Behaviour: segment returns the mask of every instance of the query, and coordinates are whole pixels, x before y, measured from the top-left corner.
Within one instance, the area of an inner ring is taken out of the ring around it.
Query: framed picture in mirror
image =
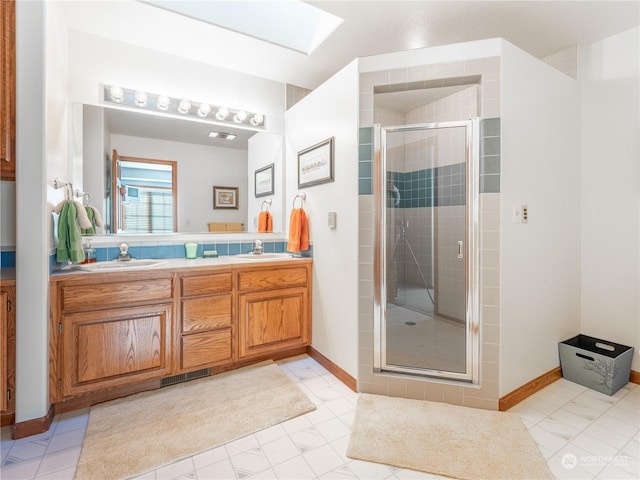
[[[254,177],[255,183],[255,198],[274,194],[274,164],[272,164],[261,168],[255,171]]]
[[[213,186],[213,209],[238,209],[238,187],[233,187]]]

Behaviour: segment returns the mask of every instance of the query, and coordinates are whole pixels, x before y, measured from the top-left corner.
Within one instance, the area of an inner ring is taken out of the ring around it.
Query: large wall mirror
[[[221,126],[206,122],[101,106],[73,104],[73,127],[74,177],[82,176],[82,190],[88,193],[93,206],[101,209],[105,223],[104,234],[155,233],[197,233],[209,231],[209,224],[230,223],[243,225],[243,231],[255,231],[256,203],[252,181],[254,167],[249,160],[249,146],[254,135],[274,135],[225,125]],[[238,187],[238,209],[213,209],[213,187],[217,185]],[[267,152],[263,152],[265,143],[256,141],[266,162],[273,163]],[[146,213],[156,207],[164,212],[152,219]],[[210,136],[212,131],[236,135],[232,141],[228,135]],[[276,148],[282,142],[281,136],[275,135],[280,140],[275,142]],[[275,187],[282,190],[282,183],[275,181]],[[282,151],[278,150],[270,154],[281,156]],[[281,199],[281,192],[276,191],[274,196]]]

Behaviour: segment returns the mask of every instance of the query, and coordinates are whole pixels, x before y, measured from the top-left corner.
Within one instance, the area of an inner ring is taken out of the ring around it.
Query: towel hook
[[[272,199],[267,199],[263,201],[261,205],[261,211],[269,211],[268,210],[272,203]],[[265,203],[267,205],[266,210],[264,210]]]
[[[53,185],[55,189],[59,189],[65,187],[70,184],[67,182],[63,182],[61,181],[56,177],[53,182]]]
[[[301,194],[296,194],[296,195],[293,200],[293,208],[296,208],[295,204],[297,199],[300,199],[300,209],[302,206],[305,199],[306,201],[306,193],[299,193]]]

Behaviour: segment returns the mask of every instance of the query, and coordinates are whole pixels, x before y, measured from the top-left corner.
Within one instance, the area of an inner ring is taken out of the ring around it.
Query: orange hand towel
[[[287,251],[294,252],[298,252],[301,250],[307,250],[309,247],[309,231],[308,222],[306,214],[302,208],[294,208],[291,212],[289,226],[289,240],[287,246]]]
[[[260,211],[258,218],[258,223],[257,232],[272,232],[273,226],[272,215],[267,211]]]

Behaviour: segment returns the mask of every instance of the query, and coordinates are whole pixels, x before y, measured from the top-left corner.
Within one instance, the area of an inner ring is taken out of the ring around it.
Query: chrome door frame
[[[373,272],[374,276],[374,371],[416,375],[479,384],[480,336],[479,247],[479,173],[480,145],[479,118],[466,121],[441,122],[383,127],[377,123],[374,128],[373,186],[374,212]],[[386,339],[387,299],[386,284],[386,189],[386,133],[448,128],[464,127],[466,132],[465,160],[466,164],[466,219],[467,223],[465,243],[466,299],[466,364],[464,373],[425,369],[387,364]]]

